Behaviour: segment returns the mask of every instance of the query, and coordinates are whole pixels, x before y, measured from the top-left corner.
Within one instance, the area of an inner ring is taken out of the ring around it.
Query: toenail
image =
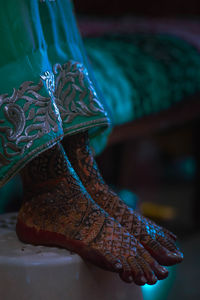
[[[122,269],[122,265],[120,263],[116,263],[118,264],[115,264],[116,269],[119,269],[117,270]]]
[[[183,253],[177,250],[176,252],[177,256],[183,257]]]
[[[147,282],[146,278],[143,276],[142,275],[141,280],[144,284],[145,283]]]
[[[129,281],[133,281],[133,277],[131,276],[129,276],[128,279]]]
[[[153,275],[152,279],[154,283],[158,281],[157,277],[154,275]]]
[[[160,265],[160,269],[159,267],[161,273],[163,274],[168,273],[168,270],[165,268],[161,266]]]
[[[169,252],[168,257],[173,258],[181,258],[184,256],[180,253],[170,253]]]

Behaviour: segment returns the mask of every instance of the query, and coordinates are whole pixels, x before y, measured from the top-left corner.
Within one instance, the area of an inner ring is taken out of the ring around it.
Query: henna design
[[[161,264],[166,265],[170,265],[181,262],[183,258],[182,253],[177,248],[175,244],[176,238],[174,234],[157,225],[152,221],[144,217],[137,212],[127,206],[105,183],[102,177],[92,154],[92,152],[89,146],[89,141],[87,131],[73,136],[67,137],[64,141],[65,149],[71,163],[81,180],[86,189],[93,199],[107,212],[113,217],[133,235],[151,254]]]
[[[168,273],[166,269],[160,266],[150,255],[139,242],[118,223],[93,201],[81,183],[75,172],[72,168],[68,159],[61,145],[57,145],[41,154],[25,167],[21,172],[24,185],[25,195],[23,203],[18,216],[17,231],[18,237],[23,241],[29,243],[47,245],[60,246],[75,252],[84,258],[105,269],[119,273],[122,279],[127,282],[135,282],[140,285],[147,283],[153,284],[159,279],[166,278]]]

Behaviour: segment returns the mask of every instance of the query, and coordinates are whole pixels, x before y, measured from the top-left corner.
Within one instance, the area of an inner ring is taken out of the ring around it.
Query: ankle
[[[60,143],[55,146],[39,155],[39,156],[35,158],[25,167],[24,167],[20,173],[22,180],[24,191],[24,195],[32,193],[32,192],[37,193],[37,189],[38,191],[49,189],[49,187],[54,186],[63,178],[65,178],[67,174],[67,162],[64,151]]]
[[[80,154],[83,158],[83,156],[88,156],[86,155],[90,154],[90,150],[88,133],[86,130],[86,132],[82,132],[77,134],[65,137],[62,143],[67,154],[71,162],[75,162],[80,158]]]
[[[69,148],[69,147],[73,149],[74,147],[78,148],[82,148],[84,146],[89,146],[89,140],[88,131],[84,131],[84,132],[77,133],[73,135],[67,136],[63,139],[62,143],[64,146]]]
[[[65,148],[65,150],[73,167],[82,181],[82,182],[85,186],[91,184],[91,181],[99,182],[104,183],[104,181],[99,170],[96,162],[91,148],[90,149],[89,141],[88,132],[85,132],[74,135],[65,138],[63,144]]]

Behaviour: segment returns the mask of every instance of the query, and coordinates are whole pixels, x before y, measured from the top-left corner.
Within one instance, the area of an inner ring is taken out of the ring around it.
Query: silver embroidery
[[[35,140],[48,133],[52,130],[56,133],[58,131],[57,118],[58,117],[53,110],[50,97],[45,97],[39,94],[39,92],[43,87],[43,83],[40,79],[39,85],[33,85],[33,82],[28,81],[23,83],[18,90],[14,89],[13,93],[10,97],[6,94],[0,96],[0,109],[3,113],[3,119],[0,119],[0,140],[2,145],[3,153],[0,153],[0,167],[10,163],[10,159],[18,155],[22,155],[27,148],[30,148]]]
[[[58,76],[56,76],[55,85],[56,87],[54,95],[55,97],[55,101],[59,109],[62,120],[65,123],[71,123],[75,117],[80,116],[88,117],[97,115],[100,112],[104,112],[104,109],[98,99],[92,83],[89,78],[88,73],[86,69],[83,65],[77,62],[70,61],[64,65],[56,64],[54,67],[54,74]]]
[[[48,71],[47,71],[42,75],[40,75],[41,79],[45,81],[46,87],[50,96],[54,96],[53,95],[55,91],[55,83],[54,74]]]
[[[18,90],[14,89],[13,93],[9,98],[8,94],[0,95],[0,139],[2,154],[0,151],[0,168],[9,164],[13,158],[18,155],[22,157],[26,149],[30,148],[35,140],[40,138],[51,131],[58,132],[58,126],[57,121],[61,122],[60,115],[64,123],[68,124],[72,122],[76,117],[81,116],[88,117],[98,115],[99,111],[105,114],[104,109],[98,99],[92,83],[89,78],[87,70],[83,65],[77,62],[70,61],[64,65],[56,64],[53,69],[53,73],[47,71],[40,76],[42,80],[37,85],[33,85],[33,82],[29,81],[24,82]],[[43,97],[40,93],[45,84],[49,97]],[[92,127],[96,120],[91,120],[88,122],[83,122],[88,126]],[[107,123],[107,118],[99,119],[100,124]],[[84,123],[72,125],[74,131],[76,127]],[[51,102],[51,98],[56,100]]]

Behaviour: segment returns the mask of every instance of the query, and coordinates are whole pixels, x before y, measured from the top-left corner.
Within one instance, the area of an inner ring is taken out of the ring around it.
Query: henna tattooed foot
[[[81,183],[67,158],[61,145],[59,144],[37,157],[24,168],[21,174],[24,186],[24,200],[18,216],[18,220],[16,228],[17,234],[20,240],[24,242],[39,245],[59,246],[78,253],[81,257],[107,270],[119,273],[123,281],[130,282],[134,281],[137,285],[142,285],[146,283],[153,284],[159,279],[163,279],[167,277],[168,271],[156,262],[142,245],[115,220],[111,217],[93,201]]]
[[[167,230],[157,225],[152,221],[144,217],[137,212],[127,206],[105,183],[102,177],[92,154],[92,152],[89,146],[89,141],[87,133],[81,133],[74,136],[71,136],[64,141],[65,149],[71,163],[86,189],[93,199],[99,205],[131,233],[150,253],[161,265],[172,265],[181,262],[183,259],[183,255],[178,249],[175,244],[176,236]]]

